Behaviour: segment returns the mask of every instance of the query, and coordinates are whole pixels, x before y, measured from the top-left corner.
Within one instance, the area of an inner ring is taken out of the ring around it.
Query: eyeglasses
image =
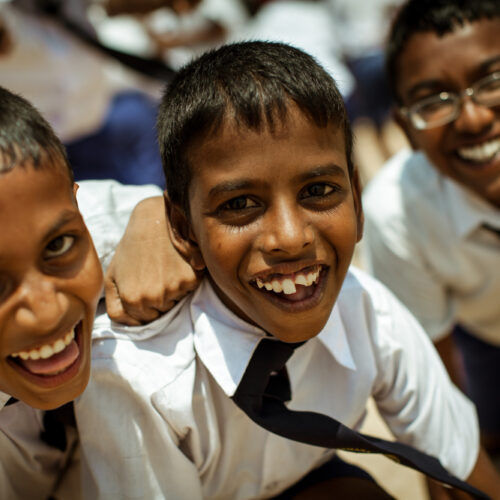
[[[415,128],[419,130],[427,129],[437,127],[453,121],[459,116],[463,99],[468,96],[478,105],[490,107],[500,104],[500,70],[476,82],[468,88],[458,93],[450,92],[443,92],[423,99],[407,107],[403,107],[399,109],[400,113],[407,117]]]

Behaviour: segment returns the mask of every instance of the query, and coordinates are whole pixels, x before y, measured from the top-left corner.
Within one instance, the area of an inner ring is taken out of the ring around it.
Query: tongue
[[[75,340],[72,340],[70,344],[62,351],[46,359],[32,360],[33,359],[24,360],[20,360],[20,364],[27,370],[38,375],[52,375],[62,371],[72,365],[79,355],[79,349]]]
[[[309,297],[313,294],[314,290],[314,286],[308,286],[308,287],[301,285],[296,285],[296,292],[292,294],[281,294],[282,297],[288,300],[293,301],[300,301],[305,299]]]

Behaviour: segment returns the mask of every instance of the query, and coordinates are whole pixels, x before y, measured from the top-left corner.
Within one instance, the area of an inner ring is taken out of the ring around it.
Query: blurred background
[[[127,184],[164,184],[155,132],[156,108],[163,88],[177,69],[202,52],[225,42],[253,39],[283,41],[299,47],[313,55],[334,77],[345,100],[355,135],[355,160],[365,185],[387,159],[408,143],[391,117],[391,101],[385,78],[383,49],[386,33],[395,10],[403,0],[231,0],[0,0],[0,85],[24,96],[37,106],[65,144],[77,180],[112,178]],[[384,457],[347,455],[343,458],[361,464],[398,499],[426,499],[420,474],[395,465]],[[388,437],[389,432],[371,404],[364,428],[367,432]]]

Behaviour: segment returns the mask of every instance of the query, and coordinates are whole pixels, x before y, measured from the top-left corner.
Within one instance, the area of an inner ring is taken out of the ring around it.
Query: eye
[[[71,249],[75,240],[75,236],[63,235],[52,240],[45,248],[44,257],[51,259],[57,257],[64,255],[67,251]]]
[[[328,184],[322,183],[316,183],[305,187],[302,191],[300,195],[301,199],[312,197],[323,197],[328,195],[334,191],[334,187]]]
[[[224,203],[220,208],[222,210],[236,211],[245,209],[257,206],[257,205],[252,199],[247,196],[238,196]]]

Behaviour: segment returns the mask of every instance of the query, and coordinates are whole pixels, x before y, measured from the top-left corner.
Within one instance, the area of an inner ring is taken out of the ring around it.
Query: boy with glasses
[[[484,444],[493,455],[500,452],[500,398],[497,391],[500,377],[500,235],[500,3],[496,0],[410,0],[400,10],[393,24],[387,48],[387,69],[397,107],[396,115],[414,150],[402,152],[394,157],[369,186],[364,197],[366,220],[366,253],[371,271],[394,291],[420,321],[438,349],[453,379],[465,389],[477,406]]]

